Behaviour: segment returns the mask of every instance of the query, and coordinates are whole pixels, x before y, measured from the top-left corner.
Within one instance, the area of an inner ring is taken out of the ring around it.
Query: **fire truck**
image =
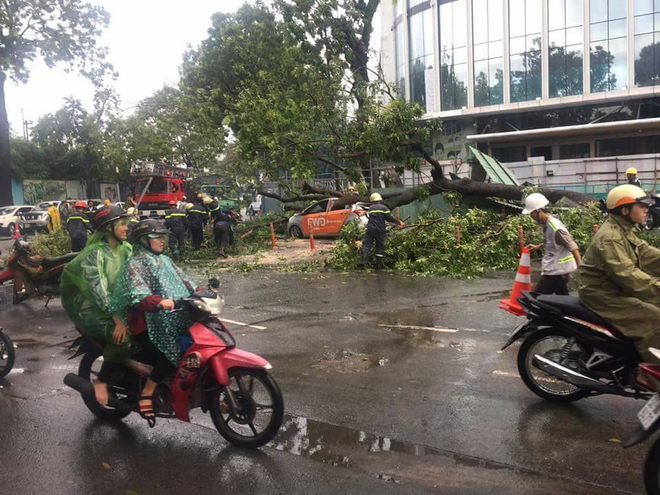
[[[141,218],[164,218],[170,200],[180,201],[186,194],[186,169],[155,163],[133,164],[130,173],[134,180],[134,197]]]

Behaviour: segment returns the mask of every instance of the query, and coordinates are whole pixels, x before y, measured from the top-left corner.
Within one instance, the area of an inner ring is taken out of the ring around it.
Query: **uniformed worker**
[[[169,247],[174,259],[178,258],[180,253],[184,250],[188,227],[188,223],[185,212],[178,208],[178,203],[175,199],[168,202],[170,208],[165,216],[165,226],[171,233],[169,236]]]
[[[579,270],[579,298],[584,305],[609,322],[620,332],[633,339],[643,361],[658,362],[647,348],[660,346],[660,268],[660,250],[651,246],[637,237],[636,226],[645,224],[649,205],[652,201],[641,188],[633,185],[623,185],[614,188],[608,194],[606,204],[610,214],[593,238]]]
[[[199,202],[196,204],[191,206],[187,211],[187,221],[190,228],[193,245],[194,250],[200,250],[204,237],[203,229],[205,224],[208,220],[208,210]]]
[[[525,207],[522,213],[529,215],[539,224],[543,226],[544,236],[544,244],[535,245],[531,244],[526,247],[531,251],[545,247],[542,263],[542,276],[533,290],[541,294],[550,294],[569,295],[568,286],[570,274],[576,271],[581,262],[581,256],[577,245],[565,225],[546,210],[549,201],[543,194],[533,193],[525,198]]]
[[[70,213],[66,219],[66,225],[67,231],[71,238],[72,244],[72,252],[79,252],[84,249],[87,241],[87,233],[92,231],[91,224],[85,212],[86,204],[84,201],[77,201],[74,205],[74,212]]]
[[[628,181],[629,184],[642,188],[641,183],[637,178],[638,174],[637,169],[633,167],[631,167],[627,169],[626,174]]]
[[[368,223],[362,249],[362,261],[359,266],[365,266],[375,242],[376,269],[382,268],[385,249],[385,239],[387,232],[387,222],[398,224],[400,228],[404,228],[404,223],[393,217],[388,207],[382,203],[383,200],[381,195],[377,193],[373,193],[370,197],[370,201],[373,203],[368,210]]]

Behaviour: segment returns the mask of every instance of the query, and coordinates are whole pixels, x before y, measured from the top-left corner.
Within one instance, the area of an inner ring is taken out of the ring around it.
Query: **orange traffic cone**
[[[13,236],[12,237],[13,240],[19,239],[21,236],[19,225],[19,223],[17,222],[15,222],[15,231]]]
[[[500,301],[500,308],[508,312],[517,316],[524,316],[526,313],[516,299],[521,296],[522,291],[529,291],[531,288],[531,259],[529,250],[525,247],[523,247],[522,253],[510,298],[509,300],[504,299]]]
[[[316,251],[315,241],[314,236],[314,232],[313,228],[310,228],[310,250],[312,251]]]

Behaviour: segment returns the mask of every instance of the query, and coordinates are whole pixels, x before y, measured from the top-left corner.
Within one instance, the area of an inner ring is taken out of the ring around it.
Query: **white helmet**
[[[522,212],[523,214],[527,215],[537,210],[544,208],[549,204],[549,200],[542,194],[538,193],[533,193],[528,196],[524,199],[525,207]]]
[[[381,201],[383,200],[382,196],[378,193],[373,193],[372,195],[371,193],[370,200],[372,202],[376,202]]]
[[[136,208],[132,207],[128,207],[126,211],[129,216],[131,216],[135,215],[136,211]]]
[[[649,198],[644,190],[636,185],[626,184],[614,188],[608,193],[606,202],[608,210],[613,210],[621,206],[632,205],[636,203],[652,204],[653,201]]]

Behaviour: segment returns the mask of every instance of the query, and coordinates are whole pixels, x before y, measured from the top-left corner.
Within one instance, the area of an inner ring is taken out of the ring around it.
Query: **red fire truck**
[[[131,168],[131,176],[135,178],[134,187],[134,197],[141,217],[164,218],[170,200],[180,201],[185,194],[186,169],[153,163],[146,164],[134,164]]]

